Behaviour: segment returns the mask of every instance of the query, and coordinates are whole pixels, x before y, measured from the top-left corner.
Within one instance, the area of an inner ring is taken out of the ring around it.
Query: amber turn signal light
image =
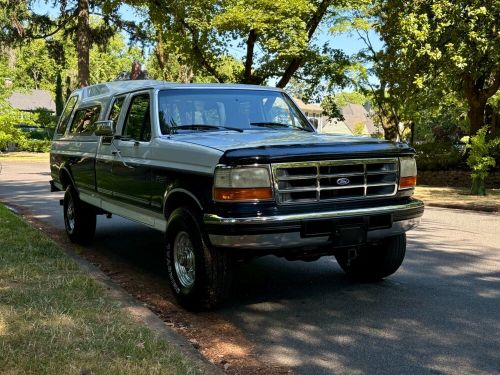
[[[400,180],[399,185],[399,189],[403,189],[415,187],[417,178],[416,176],[409,176],[407,177],[401,177]]]
[[[214,199],[218,201],[244,201],[265,200],[272,199],[273,196],[271,188],[214,188]]]

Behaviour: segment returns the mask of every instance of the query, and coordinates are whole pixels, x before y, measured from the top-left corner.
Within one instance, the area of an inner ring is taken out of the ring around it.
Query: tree
[[[0,13],[0,26],[2,33],[0,40],[4,43],[12,45],[21,45],[31,40],[43,40],[54,43],[54,35],[63,34],[65,38],[71,38],[77,55],[78,77],[78,86],[82,87],[88,85],[90,81],[90,51],[93,45],[105,46],[118,29],[128,31],[134,40],[143,38],[145,34],[142,28],[133,22],[125,21],[120,18],[118,10],[121,3],[111,0],[42,0],[46,3],[53,4],[55,9],[58,4],[59,13],[56,17],[35,13],[34,8],[37,0],[26,0],[22,1],[10,0],[1,0],[4,6]],[[64,61],[64,56],[57,55],[62,50],[59,45],[53,45],[51,51],[54,59]],[[102,22],[93,25],[90,21],[91,15],[97,15],[101,17]]]
[[[15,87],[28,90],[33,89],[52,89],[56,77],[56,73],[54,69],[54,61],[49,54],[46,42],[39,39],[27,42],[20,46],[14,49],[16,64],[11,70],[13,80]]]
[[[500,47],[499,36],[500,3],[496,0],[440,0],[424,1],[380,0],[374,9],[378,19],[375,26],[386,46],[379,56],[381,62],[379,79],[399,85],[399,91],[405,91],[408,97],[430,88],[455,93],[466,101],[468,107],[467,114],[470,125],[470,135],[474,134],[484,125],[486,105],[488,101],[500,88]]]
[[[0,92],[0,151],[4,151],[7,150],[10,144],[19,144],[25,142],[26,138],[22,131],[21,132],[15,125],[22,124],[35,125],[36,118],[37,116],[33,114],[20,111],[11,107],[6,98],[10,93],[9,91],[1,89]]]
[[[285,87],[293,76],[298,77],[312,87],[318,86],[321,80],[327,78],[335,82],[344,79],[343,68],[349,64],[348,58],[339,50],[315,43],[315,37],[320,26],[326,24],[335,12],[347,4],[345,0],[257,0],[250,2],[235,0],[181,0],[174,2],[163,0],[127,0],[128,4],[138,7],[146,6],[154,31],[156,43],[155,54],[158,60],[157,66],[163,70],[169,58],[173,58],[176,65],[189,66],[195,76],[211,76],[215,82],[226,82],[234,77],[237,83],[263,84],[273,79],[278,87]],[[227,60],[240,60],[242,64],[234,65],[229,75],[223,73],[222,65],[227,67]]]

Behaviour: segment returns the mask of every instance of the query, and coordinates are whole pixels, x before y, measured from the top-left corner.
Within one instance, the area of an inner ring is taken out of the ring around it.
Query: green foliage
[[[107,44],[103,47],[93,46],[90,52],[90,84],[94,84],[102,82],[106,82],[114,80],[119,73],[124,71],[128,72],[131,70],[132,62],[135,60],[141,60],[141,50],[135,47],[129,48],[126,44],[123,36],[117,33],[117,34],[110,38]]]
[[[5,99],[0,97],[0,151],[6,151],[10,145],[20,144],[26,140],[26,136],[21,130],[16,127],[16,125],[23,124],[31,125],[35,126],[36,115],[25,113],[11,107],[9,103]],[[6,96],[5,92],[2,96]]]
[[[353,134],[353,135],[358,136],[360,136],[365,134],[365,125],[362,123],[357,123],[354,125]]]
[[[463,169],[463,150],[455,144],[448,142],[429,142],[427,143],[421,143],[414,146],[417,152],[416,157],[418,168],[420,170],[444,170]]]
[[[381,82],[385,83],[393,96],[404,102],[419,103],[421,108],[433,107],[445,95],[452,94],[467,103],[467,112],[471,133],[474,134],[483,124],[485,106],[488,99],[497,92],[500,85],[500,47],[498,29],[498,19],[500,19],[500,2],[493,0],[472,1],[468,0],[439,0],[425,1],[379,0],[371,13],[377,17],[376,28],[385,43],[384,50],[377,54],[377,74]]]
[[[335,119],[344,120],[344,118],[341,111],[341,108],[337,103],[334,96],[328,96],[323,99],[321,106],[323,109],[323,115],[327,116],[330,119]]]
[[[495,158],[491,156],[495,149],[500,146],[500,138],[498,137],[489,140],[487,139],[488,131],[488,126],[484,126],[479,130],[475,136],[469,137],[464,137],[463,140],[470,152],[469,156],[467,160],[467,164],[471,169],[472,186],[471,193],[477,195],[485,195],[485,180],[488,175],[491,168],[495,167],[496,163]]]
[[[334,100],[339,107],[342,108],[346,106],[348,104],[356,104],[363,105],[368,101],[366,95],[358,91],[347,92],[343,91],[345,92],[341,92],[334,95]]]
[[[19,146],[18,147],[20,151],[37,152],[49,152],[51,148],[51,140],[45,139],[21,139],[17,146]]]
[[[12,77],[14,81],[14,87],[26,90],[33,89],[47,89],[53,91],[55,80],[56,82],[56,72],[54,69],[54,62],[48,53],[46,42],[43,40],[35,40],[28,43],[26,43],[15,49],[16,61],[15,66],[12,70]]]
[[[342,0],[331,1],[307,0],[259,0],[248,2],[237,0],[182,0],[174,2],[163,0],[127,0],[128,5],[146,8],[153,26],[151,38],[156,43],[154,53],[157,62],[152,65],[155,74],[167,79],[182,80],[228,82],[263,84],[274,79],[279,87],[284,87],[294,75],[307,85],[309,99],[320,88],[324,78],[336,84],[345,84],[346,70],[349,65],[349,60],[342,52],[326,45],[319,45],[315,39],[316,31],[328,22],[329,15],[337,10],[346,6],[346,2]]]
[[[414,142],[458,143],[462,137],[468,133],[467,112],[467,107],[465,102],[452,94],[448,94],[436,99],[435,103],[431,105],[424,105],[419,100],[420,108],[413,106],[411,110],[411,117],[415,124],[415,129]]]

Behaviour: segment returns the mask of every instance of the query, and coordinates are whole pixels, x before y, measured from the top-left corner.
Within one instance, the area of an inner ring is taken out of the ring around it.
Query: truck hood
[[[230,131],[226,132],[201,132],[185,134],[178,134],[174,136],[176,140],[216,149],[224,153],[221,162],[229,163],[233,161],[244,162],[263,162],[297,160],[318,160],[326,158],[333,159],[355,157],[376,157],[393,156],[407,154],[413,154],[414,150],[404,143],[387,141],[368,137],[345,136],[298,131],[268,130],[247,130],[241,133]]]

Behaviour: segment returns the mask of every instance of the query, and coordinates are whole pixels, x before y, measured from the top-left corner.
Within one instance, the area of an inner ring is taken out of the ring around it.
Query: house
[[[379,129],[376,128],[366,108],[359,104],[348,104],[341,109],[344,120],[335,119],[331,119],[324,115],[322,107],[318,104],[305,104],[301,99],[293,98],[299,107],[311,121],[318,131],[322,133],[352,135],[361,135],[370,136],[380,133]]]
[[[314,126],[319,132],[328,121],[328,117],[323,115],[323,110],[320,104],[312,104],[314,103],[308,104],[304,103],[301,99],[295,98],[293,99],[299,107],[310,120],[312,119],[311,124],[312,122]]]
[[[56,106],[54,101],[51,96],[49,91],[45,90],[34,90],[25,93],[23,92],[13,92],[11,96],[7,100],[12,107],[26,112],[34,112],[44,110],[52,113],[56,113]]]

